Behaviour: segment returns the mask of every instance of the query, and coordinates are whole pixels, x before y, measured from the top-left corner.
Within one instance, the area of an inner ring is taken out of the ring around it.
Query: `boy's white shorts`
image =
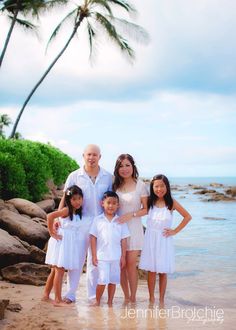
[[[106,285],[110,283],[113,284],[119,284],[120,282],[120,260],[110,261],[108,261],[98,260],[98,267],[97,265],[98,271],[98,281],[97,283],[101,285]]]

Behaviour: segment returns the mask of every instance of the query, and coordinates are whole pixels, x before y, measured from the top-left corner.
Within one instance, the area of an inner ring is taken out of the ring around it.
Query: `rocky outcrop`
[[[45,262],[46,252],[33,245],[28,244],[27,242],[23,241],[18,237],[16,236],[12,236],[16,239],[24,246],[24,248],[28,250],[29,254],[29,260],[27,261],[40,264],[44,264]]]
[[[0,302],[0,320],[4,319],[5,310],[7,306],[8,306],[10,301],[7,299],[1,299]]]
[[[3,278],[4,279],[14,283],[21,284],[29,284],[39,286],[44,285],[50,272],[50,267],[46,265],[41,265],[33,263],[20,263],[13,265],[3,268],[1,271]]]
[[[223,184],[219,183],[210,183],[210,185],[211,187],[220,188],[224,186]]]
[[[207,216],[203,217],[203,219],[210,220],[226,220],[226,218],[218,217],[212,217]]]
[[[51,212],[59,204],[60,200],[59,196],[63,194],[62,190],[54,189],[53,197],[50,197],[50,200],[42,201],[37,204],[20,198],[15,198],[8,201],[0,200],[0,268],[2,272],[0,278],[16,283],[39,285],[44,284],[50,271],[50,267],[44,264],[45,260],[47,243],[49,236],[46,216],[47,212]],[[3,314],[5,308],[1,308]]]
[[[216,190],[212,189],[205,189],[205,188],[199,191],[197,191],[193,194],[201,194],[202,195],[207,194],[216,193]]]
[[[44,200],[36,203],[36,205],[37,205],[47,213],[52,212],[55,208],[55,203],[54,199],[46,199],[48,200]]]
[[[32,217],[38,217],[44,219],[46,219],[46,212],[40,207],[34,203],[24,199],[18,198],[13,198],[15,199],[11,199],[7,202],[13,204],[16,209],[21,213],[26,214]]]
[[[234,197],[228,196],[223,193],[216,192],[208,195],[206,199],[203,199],[203,201],[209,201],[207,202],[216,201],[234,201],[235,199]]]
[[[31,244],[38,246],[39,248],[43,248],[45,244],[49,237],[49,234],[47,229],[41,225],[25,217],[8,210],[4,209],[0,211],[0,227],[8,232],[9,234],[17,236],[23,240]]]
[[[226,190],[226,193],[222,192],[221,193],[222,189],[219,191],[212,189],[205,188],[198,191],[194,192],[194,194],[204,195],[205,199],[204,197],[203,201],[209,201],[207,202],[214,201],[231,201],[235,200],[236,192],[236,187],[235,190],[235,196],[234,194],[234,190],[232,189],[230,189]],[[220,185],[219,183],[218,185]]]
[[[0,268],[16,263],[24,261],[29,261],[30,257],[30,253],[18,240],[13,237],[7,232],[4,230],[0,229]]]
[[[6,202],[8,201],[4,202],[4,201],[0,199],[0,210],[5,209],[9,210],[18,214],[19,214],[19,213],[16,208],[15,208],[13,204]]]
[[[32,222],[33,220],[34,222],[39,224],[46,228],[47,228],[47,221],[44,219],[39,218],[35,217],[36,218],[31,218]]]
[[[225,191],[226,193],[227,194],[233,197],[236,197],[236,187],[231,187]]]

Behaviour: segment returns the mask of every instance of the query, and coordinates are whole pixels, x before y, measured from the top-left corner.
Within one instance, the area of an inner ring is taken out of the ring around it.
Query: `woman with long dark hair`
[[[148,191],[144,182],[139,179],[138,171],[132,156],[128,154],[121,154],[118,158],[115,165],[113,189],[118,195],[120,200],[120,207],[118,213],[120,215],[119,219],[120,223],[127,223],[130,232],[130,236],[127,240],[126,265],[121,271],[121,286],[123,290],[125,298],[125,301],[135,302],[138,281],[137,268],[136,270],[137,259],[143,244],[143,226],[141,221],[141,217],[147,214],[147,207]]]

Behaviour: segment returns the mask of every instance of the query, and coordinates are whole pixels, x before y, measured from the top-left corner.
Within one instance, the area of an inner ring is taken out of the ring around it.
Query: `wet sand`
[[[43,288],[34,286],[13,284],[2,281],[0,282],[1,294],[1,299],[10,299],[10,303],[19,303],[24,308],[18,313],[6,310],[4,320],[0,321],[0,329],[6,330],[13,329],[21,330],[38,329],[50,330],[79,329],[143,329],[224,329],[231,330],[235,329],[236,320],[235,309],[236,305],[235,300],[235,288],[215,287],[211,280],[201,282],[201,278],[196,282],[193,281],[194,274],[187,274],[180,276],[175,276],[169,279],[166,297],[166,305],[164,310],[160,311],[158,305],[150,306],[148,302],[148,298],[146,280],[139,281],[139,284],[136,305],[132,304],[124,305],[122,292],[120,287],[118,287],[115,295],[113,307],[109,308],[106,303],[106,297],[104,297],[100,307],[90,307],[87,300],[86,287],[86,275],[82,275],[80,286],[77,293],[77,302],[69,307],[54,307],[52,304],[40,301]]]

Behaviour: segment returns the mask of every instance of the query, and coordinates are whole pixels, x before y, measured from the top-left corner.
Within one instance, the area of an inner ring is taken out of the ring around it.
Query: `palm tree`
[[[4,130],[4,128],[9,126],[12,122],[10,118],[7,114],[1,114],[0,117],[0,137],[3,138],[5,137]]]
[[[2,52],[0,56],[0,68],[4,58],[12,33],[14,27],[16,23],[25,28],[29,30],[37,30],[36,26],[31,22],[19,17],[20,14],[24,17],[29,15],[34,16],[38,18],[40,12],[49,8],[51,8],[58,4],[67,2],[64,0],[49,0],[51,1],[43,0],[0,0],[0,12],[7,12],[8,17],[11,21],[10,27],[6,38]]]
[[[97,31],[94,26],[94,23],[100,26],[107,34],[110,38],[128,58],[133,59],[134,57],[134,51],[129,45],[127,41],[123,36],[119,34],[116,26],[124,27],[126,31],[128,30],[130,36],[140,41],[148,41],[148,34],[140,26],[123,19],[120,19],[114,16],[112,11],[111,6],[115,5],[129,13],[135,12],[135,9],[125,0],[83,0],[83,5],[78,5],[71,11],[64,18],[55,29],[50,38],[47,46],[57,35],[62,25],[69,19],[73,19],[73,23],[72,32],[69,37],[64,46],[52,62],[39,80],[33,88],[26,99],[22,107],[14,124],[11,134],[8,138],[13,138],[19,121],[26,106],[37,89],[59,59],[63,54],[76,34],[78,29],[84,20],[87,25],[87,29],[90,48],[90,57],[93,49],[93,42],[97,35]]]

